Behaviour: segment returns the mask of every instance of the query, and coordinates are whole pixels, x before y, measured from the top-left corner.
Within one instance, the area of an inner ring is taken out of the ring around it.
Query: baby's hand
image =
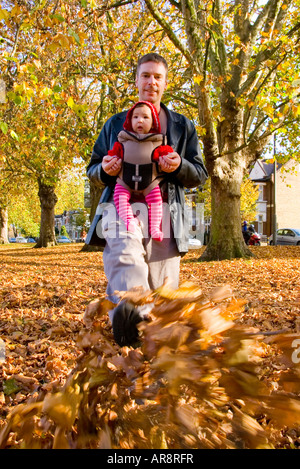
[[[113,156],[107,155],[103,157],[102,162],[102,167],[103,169],[108,175],[113,176],[117,176],[119,173],[121,169],[122,165],[122,161],[123,160],[116,156]]]
[[[159,162],[160,170],[165,172],[170,173],[174,171],[179,167],[181,162],[181,158],[179,154],[177,152],[173,152],[159,157]]]

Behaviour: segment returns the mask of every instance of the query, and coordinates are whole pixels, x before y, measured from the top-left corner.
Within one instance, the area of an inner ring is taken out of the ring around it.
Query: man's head
[[[167,78],[168,66],[166,61],[163,57],[156,53],[150,53],[141,57],[138,62],[137,67],[136,83],[139,93],[139,100],[151,102],[156,108],[158,112],[160,108],[160,102],[164,91],[167,85]]]
[[[158,54],[153,52],[154,53],[150,53],[146,54],[139,58],[137,65],[137,77],[139,74],[139,70],[141,65],[148,62],[154,62],[158,64],[162,64],[164,67],[166,72],[166,76],[167,76],[168,68],[168,64],[164,57]]]

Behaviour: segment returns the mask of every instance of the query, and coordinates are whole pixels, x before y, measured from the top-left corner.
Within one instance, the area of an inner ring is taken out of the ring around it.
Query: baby
[[[117,179],[114,194],[114,202],[118,213],[121,219],[125,222],[128,231],[135,231],[138,221],[134,216],[131,206],[129,202],[133,194],[144,195],[146,201],[149,209],[149,218],[150,234],[152,238],[158,241],[163,241],[163,234],[161,230],[162,214],[162,197],[159,183],[163,177],[159,175],[158,161],[160,157],[173,152],[173,148],[165,144],[166,136],[161,133],[160,121],[155,107],[150,103],[145,101],[141,101],[136,104],[128,111],[122,131],[118,135],[118,140],[113,147],[108,153],[108,155],[117,157],[123,160],[121,171]]]

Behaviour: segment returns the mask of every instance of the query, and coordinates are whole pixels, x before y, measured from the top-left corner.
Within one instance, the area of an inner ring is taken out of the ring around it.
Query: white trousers
[[[146,204],[140,202],[132,204],[133,211],[137,216],[139,223],[135,232],[128,232],[124,222],[118,217],[117,212],[113,203],[107,204],[102,220],[102,232],[106,242],[103,254],[104,269],[108,283],[107,288],[107,296],[114,304],[118,303],[119,297],[114,293],[118,291],[127,291],[132,288],[141,286],[144,290],[155,289],[162,285],[167,278],[173,288],[177,288],[179,283],[180,255],[172,232],[168,205],[164,203],[162,230],[164,234],[164,238],[161,242],[153,240],[148,235],[148,210]]]

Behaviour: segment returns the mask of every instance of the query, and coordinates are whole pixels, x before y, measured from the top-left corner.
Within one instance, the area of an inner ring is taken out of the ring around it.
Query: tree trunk
[[[226,177],[220,177],[220,175],[214,175],[211,177],[212,217],[212,222],[210,230],[210,237],[208,245],[205,251],[199,260],[204,261],[221,260],[237,258],[248,258],[254,255],[245,244],[241,228],[240,201],[240,190],[242,179],[237,173],[242,171],[241,170]]]
[[[9,243],[8,236],[8,215],[7,208],[0,207],[0,244],[5,244]]]
[[[45,184],[38,180],[39,190],[38,194],[40,199],[41,211],[41,219],[40,234],[39,239],[35,247],[39,248],[42,247],[48,247],[53,246],[57,244],[55,236],[55,226],[54,209],[57,202],[57,197],[55,193],[55,187],[50,185]]]

